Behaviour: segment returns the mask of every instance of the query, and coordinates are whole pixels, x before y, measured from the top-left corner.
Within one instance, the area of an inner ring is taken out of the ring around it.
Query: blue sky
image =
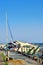
[[[6,35],[6,13],[7,11],[8,21],[8,22],[10,26],[11,31],[13,36],[13,40],[18,40],[26,42],[43,42],[43,0],[0,0],[0,42],[6,42],[6,38],[7,40]],[[11,39],[11,36],[8,28],[8,43]]]

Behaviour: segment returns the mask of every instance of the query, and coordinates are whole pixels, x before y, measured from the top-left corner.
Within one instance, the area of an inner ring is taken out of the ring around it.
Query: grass
[[[6,55],[5,57],[3,53],[1,54],[5,63],[5,65],[9,65],[8,64],[6,60]]]

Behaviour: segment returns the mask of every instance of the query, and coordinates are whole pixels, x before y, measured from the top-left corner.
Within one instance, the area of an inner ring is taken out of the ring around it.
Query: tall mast
[[[8,44],[8,28],[11,36],[11,43],[13,41],[13,37],[12,34],[9,23],[8,24],[8,20],[7,13],[6,14],[6,41]]]
[[[8,27],[11,37],[11,41],[12,43],[13,39],[12,33],[8,22],[7,25],[8,23]]]
[[[6,43],[8,43],[8,27],[7,23],[8,23],[7,12],[6,15]]]

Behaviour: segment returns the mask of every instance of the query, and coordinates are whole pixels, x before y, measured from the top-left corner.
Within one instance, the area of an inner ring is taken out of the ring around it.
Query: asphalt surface
[[[9,55],[8,55],[10,57],[13,58],[14,61],[14,63],[12,62],[7,65],[43,65],[37,62],[36,61],[31,59],[23,55],[16,52],[9,52]],[[18,62],[17,62],[17,64],[14,64],[16,60],[18,61],[18,60],[21,60],[21,62],[22,64],[18,64]],[[5,51],[0,51],[0,53],[4,53],[5,54]],[[0,56],[0,61],[1,61],[2,57]],[[3,65],[3,63],[1,64],[0,65]],[[24,63],[24,64],[23,64]]]
[[[16,52],[10,52],[9,55],[9,57],[11,57],[15,60],[19,60],[17,59],[22,60],[24,60],[27,64],[25,65],[42,65],[40,63],[36,62],[36,61],[29,58],[23,55]]]

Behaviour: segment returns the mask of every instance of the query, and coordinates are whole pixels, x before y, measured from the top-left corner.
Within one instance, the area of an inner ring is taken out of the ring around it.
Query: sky
[[[10,42],[11,40],[11,35],[7,24],[7,35],[9,36],[6,36],[6,12],[7,14],[7,21],[10,27],[13,38],[13,41],[18,40],[24,42],[33,42],[31,43],[35,42],[33,43],[39,42],[43,42],[43,0],[0,0],[0,43],[5,42],[6,44],[6,42]],[[9,41],[7,41],[7,40],[8,40]]]

